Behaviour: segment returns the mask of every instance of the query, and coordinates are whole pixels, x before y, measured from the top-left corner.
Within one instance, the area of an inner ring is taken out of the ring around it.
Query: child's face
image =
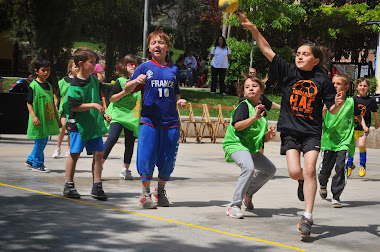
[[[36,68],[35,71],[40,81],[45,82],[46,80],[50,75],[50,66],[46,67],[43,66],[41,67],[37,70]]]
[[[356,89],[358,92],[359,96],[363,96],[363,97],[367,96],[368,90],[369,92],[369,87],[366,82],[362,81],[363,82],[358,83],[356,87]]]
[[[342,91],[345,92],[349,89],[349,85],[347,85],[341,77],[333,77],[332,81],[337,92],[337,93]]]
[[[319,64],[319,59],[316,59],[313,54],[311,49],[310,46],[305,45],[298,47],[295,62],[298,69],[305,71],[312,71],[314,67],[315,66]]]
[[[134,72],[138,66],[139,65],[135,62],[133,63],[127,63],[127,68],[126,68],[129,75],[131,76]]]
[[[74,64],[73,64],[70,69],[70,73],[74,76],[76,76],[78,74],[79,70],[79,68]]]
[[[157,60],[158,59],[160,60],[165,58],[167,52],[169,48],[169,47],[164,39],[160,38],[160,36],[156,36],[151,39],[149,45],[149,50],[151,53],[153,58]]]
[[[250,100],[255,99],[259,99],[260,95],[264,92],[263,91],[260,86],[259,83],[255,82],[254,83],[251,79],[247,79],[244,84],[244,89],[243,94],[244,92],[244,97],[248,98]]]
[[[86,74],[90,74],[94,72],[94,70],[96,59],[95,57],[91,57],[85,61],[79,61],[79,66],[81,66],[80,71],[83,71],[83,74],[88,75]]]

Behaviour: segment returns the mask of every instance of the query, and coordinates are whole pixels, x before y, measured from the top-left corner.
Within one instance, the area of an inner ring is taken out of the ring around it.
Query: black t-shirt
[[[73,97],[68,96],[69,116],[67,123],[67,129],[70,130],[77,131],[78,129],[76,123],[77,122],[70,122],[70,119],[75,119],[76,115],[76,112],[74,112],[70,109],[73,107],[80,106],[83,102],[73,98]],[[72,80],[71,82],[71,86],[76,86],[83,87],[87,86],[90,82],[91,78],[85,79],[80,79],[75,76]],[[99,87],[99,97],[101,97],[101,92]]]
[[[240,101],[240,102],[238,106],[235,111],[233,118],[232,125],[234,126],[236,122],[242,121],[248,119],[249,117],[249,111],[248,104],[245,102],[241,102],[247,98],[245,98],[243,97]]]
[[[121,87],[119,80],[117,80],[114,84],[110,93],[109,99],[115,94],[117,94],[123,91],[123,89]]]
[[[278,81],[281,88],[282,95],[280,115],[278,121],[278,131],[294,135],[303,135],[320,137],[322,133],[322,115],[323,103],[329,108],[335,103],[336,91],[331,81],[323,71],[315,68],[311,71],[303,71],[299,69],[294,65],[287,62],[277,55],[275,55],[270,66],[270,71]]]
[[[368,96],[364,97],[356,96],[354,97],[353,98],[355,102],[356,102],[358,107],[361,112],[361,114],[364,118],[366,126],[369,128],[371,125],[371,112],[377,112],[378,106],[377,108],[377,104],[374,98]],[[355,130],[363,130],[363,127],[359,123],[356,117],[355,118],[355,122],[357,125],[355,128]]]
[[[267,115],[266,111],[270,111],[272,107],[272,101],[267,98],[264,94],[261,94],[259,98],[259,103],[265,106],[265,110],[266,110],[264,114],[264,117],[268,116]]]
[[[30,86],[28,89],[27,102],[31,104],[33,103],[33,90]],[[45,90],[50,91],[50,88],[48,83],[47,82],[43,83],[41,83],[36,80],[37,83]]]

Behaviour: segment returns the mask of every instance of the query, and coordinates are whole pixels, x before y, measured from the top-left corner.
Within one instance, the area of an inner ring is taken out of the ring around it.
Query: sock
[[[124,167],[122,168],[122,172],[126,171],[127,170],[129,169]]]
[[[94,181],[94,184],[101,184],[103,182],[101,181]]]
[[[349,166],[347,167],[352,167],[353,165],[353,159],[354,161],[353,157],[349,156],[347,165]]]
[[[71,180],[65,180],[65,183],[69,183],[70,184],[75,183]]]
[[[165,186],[162,185],[158,183],[157,192],[163,192],[164,190]]]
[[[366,156],[367,156],[366,148],[360,148],[359,151],[360,151],[359,155],[360,159],[360,165],[364,167],[365,169],[366,165],[366,158],[367,160]]]
[[[306,218],[312,220],[312,214],[307,212],[304,212],[305,219]]]
[[[143,195],[144,193],[148,193],[149,195],[150,191],[150,188],[143,188],[142,191]]]

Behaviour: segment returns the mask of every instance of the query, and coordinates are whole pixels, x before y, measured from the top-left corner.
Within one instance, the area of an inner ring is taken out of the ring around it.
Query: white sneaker
[[[70,156],[70,149],[67,149],[66,152],[65,156],[66,154],[66,157]]]
[[[130,170],[128,169],[124,170],[122,170],[120,174],[120,177],[124,179],[125,180],[133,180],[133,177]]]
[[[61,149],[60,148],[56,148],[52,156],[54,158],[59,158],[59,157],[61,153]]]
[[[243,219],[244,217],[241,211],[241,207],[236,205],[230,206],[229,204],[226,212],[227,216],[238,219]]]
[[[332,207],[335,208],[342,208],[342,206],[339,200],[337,200],[333,198],[332,199]]]

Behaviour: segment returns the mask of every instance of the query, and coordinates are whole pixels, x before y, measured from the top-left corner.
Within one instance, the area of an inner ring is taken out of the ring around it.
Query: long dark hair
[[[220,37],[224,40],[223,41],[222,48],[224,49],[227,45],[225,38],[223,36],[218,36],[215,41],[214,46],[215,47],[219,46],[219,42],[218,42]]]

